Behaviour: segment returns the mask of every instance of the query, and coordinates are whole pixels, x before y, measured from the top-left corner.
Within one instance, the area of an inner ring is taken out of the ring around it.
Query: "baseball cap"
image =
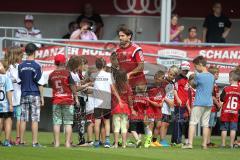
[[[38,48],[34,43],[28,43],[25,47],[25,51],[27,55],[30,55],[34,53]]]
[[[27,21],[33,21],[34,19],[32,15],[26,15],[24,20]]]
[[[181,70],[188,70],[189,72],[190,68],[190,63],[186,61],[183,61],[180,66]]]
[[[59,54],[55,56],[54,61],[55,64],[59,64],[62,63],[62,64],[66,63],[66,59],[64,55],[63,54]]]

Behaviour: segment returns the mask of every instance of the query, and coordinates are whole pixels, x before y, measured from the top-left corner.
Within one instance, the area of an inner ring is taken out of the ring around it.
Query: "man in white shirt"
[[[26,15],[24,21],[24,27],[27,29],[25,30],[20,29],[16,31],[15,36],[17,38],[25,38],[34,39],[38,39],[42,38],[42,35],[40,30],[35,28],[34,27],[34,17],[31,15]],[[21,42],[15,42],[15,45],[18,46],[24,47],[27,43]],[[38,47],[41,47],[41,44],[34,44]],[[28,32],[25,31],[27,30]]]

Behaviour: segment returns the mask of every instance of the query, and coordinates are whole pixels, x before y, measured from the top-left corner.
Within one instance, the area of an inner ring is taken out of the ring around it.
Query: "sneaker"
[[[142,142],[143,141],[139,140],[136,142],[136,148],[141,148]]]
[[[146,139],[144,145],[145,148],[149,148],[151,144],[152,136],[146,136]]]
[[[186,144],[178,143],[172,143],[171,146],[176,147],[181,147]]]
[[[100,146],[100,142],[99,141],[95,141],[93,145],[95,148],[99,148]]]
[[[44,146],[40,145],[42,144],[36,143],[31,145],[33,146],[32,147],[40,148]]]
[[[162,147],[162,145],[157,141],[151,143],[151,147]]]
[[[102,146],[104,145],[102,141],[99,141],[99,145]]]
[[[239,145],[238,144],[234,144],[233,147],[234,148],[239,148]]]
[[[94,142],[93,141],[89,141],[88,144],[88,146],[93,146],[94,144]]]
[[[207,144],[207,147],[212,148],[212,147],[216,147],[218,146],[214,143],[211,142]]]
[[[170,146],[166,140],[163,140],[159,143],[163,146],[161,147],[170,147]]]
[[[20,137],[16,137],[15,144],[15,145],[19,145],[20,143]]]
[[[104,145],[104,148],[110,148],[111,147],[110,140],[108,139],[106,139],[106,141]]]
[[[8,140],[4,140],[3,144],[2,145],[2,146],[7,147],[12,147],[12,146]]]
[[[187,145],[183,145],[182,148],[183,149],[192,149],[194,147],[190,144],[185,144]]]

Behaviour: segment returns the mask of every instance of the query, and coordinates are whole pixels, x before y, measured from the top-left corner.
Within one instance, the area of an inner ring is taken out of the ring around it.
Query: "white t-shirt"
[[[166,98],[171,99],[169,100],[174,100],[174,84],[170,83],[166,86],[165,90],[166,92]],[[162,108],[162,114],[171,115],[171,108],[167,105],[168,104],[164,101]]]
[[[11,80],[13,84],[13,91],[14,89],[12,98],[13,102],[13,106],[17,106],[20,105],[21,93],[21,85],[17,84],[21,81],[18,76],[18,65],[20,64],[16,64],[14,65],[10,65],[8,70],[7,71],[7,75]]]
[[[111,86],[113,83],[113,81],[112,74],[107,72],[103,70],[100,71],[96,73],[93,73],[94,83],[93,91],[94,103],[94,108],[100,108],[107,109],[111,109]]]

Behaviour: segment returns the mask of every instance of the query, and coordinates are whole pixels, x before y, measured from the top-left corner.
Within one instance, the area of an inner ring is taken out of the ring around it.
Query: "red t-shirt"
[[[238,122],[238,111],[240,108],[240,87],[238,86],[232,86],[234,85],[225,87],[220,97],[221,97],[221,100],[223,103],[221,114],[221,121],[224,122]]]
[[[75,85],[75,83],[71,76],[70,72],[68,70],[64,69],[60,69],[58,70],[54,70],[49,76],[49,83],[53,91],[52,103],[54,104],[63,105],[70,105],[74,104],[74,100],[71,88],[70,89],[70,85]]]
[[[137,113],[137,115],[131,115],[130,118],[132,120],[143,120],[144,118],[146,108],[148,105],[148,103],[146,99],[146,95],[141,94],[137,94],[133,96],[133,108]]]
[[[159,104],[163,101],[166,95],[165,89],[161,87],[154,87],[156,88],[149,89],[148,93],[148,97],[150,100],[155,102]],[[162,118],[162,111],[161,113],[162,108],[160,107],[158,107],[151,105],[150,102],[146,110],[146,115],[147,113],[148,118],[153,118],[157,119]]]
[[[188,78],[184,76],[181,74],[176,78],[175,83],[175,89],[177,92],[178,96],[182,102],[182,106],[179,106],[182,107],[186,107],[186,104],[188,100],[189,89]],[[175,107],[179,107],[178,105],[177,102],[176,98],[174,98]]]
[[[125,89],[122,90],[124,91],[119,92],[119,95],[121,99],[124,104],[123,108],[120,107],[117,99],[116,96],[112,95],[112,114],[125,114],[130,115],[131,113],[131,111],[129,105],[129,98],[131,98],[132,100],[133,93],[130,86],[126,84]]]
[[[128,73],[132,71],[137,67],[140,62],[144,62],[144,58],[142,48],[135,44],[133,44],[131,43],[128,47],[124,48],[119,48],[116,50],[118,62],[120,67],[120,69],[124,70]],[[129,85],[133,88],[138,85],[142,84],[146,84],[146,79],[144,74],[142,70],[141,72],[135,74],[129,77]]]
[[[213,95],[217,100],[219,103],[220,101],[220,97],[219,88],[217,84],[214,84]],[[217,112],[217,107],[218,106],[214,105],[213,104],[211,112]]]

